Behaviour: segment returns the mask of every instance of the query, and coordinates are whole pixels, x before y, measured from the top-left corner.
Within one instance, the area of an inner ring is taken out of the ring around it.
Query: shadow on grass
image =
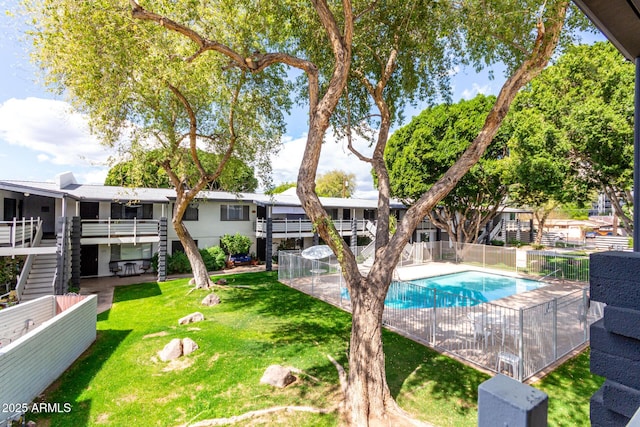
[[[117,288],[117,292],[114,292],[114,297],[113,302],[121,302],[147,298],[162,295],[162,292],[157,282],[149,282],[147,283],[143,283],[124,286]]]
[[[275,275],[271,277],[239,277],[229,285],[253,286],[245,292],[234,292],[227,295],[226,301],[236,309],[244,308],[256,310],[263,316],[277,317],[279,321],[272,333],[273,345],[289,345],[293,344],[314,345],[333,341],[336,346],[345,350],[334,356],[346,369],[346,353],[349,344],[351,323],[350,314],[280,283]],[[394,333],[385,330],[383,334],[387,379],[392,394],[396,399],[401,393],[420,394],[421,390],[428,387],[427,399],[440,399],[452,402],[451,406],[461,415],[467,415],[477,409],[477,391],[479,384],[488,379],[489,376],[413,341]],[[335,368],[330,364],[318,364],[315,368],[320,376],[335,377]]]
[[[604,382],[604,378],[590,373],[590,351],[587,350],[562,365],[533,386],[549,394],[549,424],[559,426],[589,425],[590,398]]]
[[[455,403],[455,411],[464,416],[477,409],[478,386],[491,377],[427,347],[389,331],[385,331],[383,335],[385,350],[387,370],[387,378],[390,390],[395,399],[400,393],[413,395],[428,387],[429,398],[447,400]]]
[[[120,344],[130,334],[132,330],[99,330],[95,341],[62,375],[45,391],[42,402],[51,403],[60,403],[61,408],[65,403],[71,404],[71,410],[66,413],[62,412],[56,413],[29,413],[27,419],[48,420],[50,426],[81,426],[90,425],[91,399],[79,400],[80,396],[85,392],[95,376],[99,373],[105,363]],[[108,316],[107,312],[99,314],[99,318],[104,315]]]

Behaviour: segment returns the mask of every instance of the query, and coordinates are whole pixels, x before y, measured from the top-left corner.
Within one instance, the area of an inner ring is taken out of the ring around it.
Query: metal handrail
[[[538,282],[542,281],[547,278],[553,275],[559,271],[562,273],[561,275],[563,282],[564,280],[564,271],[561,269],[559,268],[550,273],[537,280]]]

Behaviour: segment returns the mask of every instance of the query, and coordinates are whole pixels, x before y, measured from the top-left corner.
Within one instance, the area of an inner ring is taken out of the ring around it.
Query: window
[[[351,218],[351,209],[345,208],[343,210],[343,220],[350,220]]]
[[[183,221],[198,221],[199,217],[199,205],[196,203],[192,203],[187,207],[184,213],[183,217]]]
[[[249,221],[249,205],[221,205],[221,221]]]
[[[3,221],[12,221],[14,217],[19,217],[18,213],[17,204],[17,200],[12,198],[4,198],[4,212]]]
[[[148,203],[144,204],[134,204],[112,203],[111,206],[111,218],[114,219],[153,219],[153,204]]]
[[[175,240],[171,242],[171,254],[175,254],[177,252],[185,252],[184,248],[182,244],[179,240]],[[198,246],[198,240],[194,240],[195,245]]]
[[[152,243],[140,243],[135,245],[131,244],[111,245],[111,261],[119,261],[134,260],[151,259],[152,255]]]

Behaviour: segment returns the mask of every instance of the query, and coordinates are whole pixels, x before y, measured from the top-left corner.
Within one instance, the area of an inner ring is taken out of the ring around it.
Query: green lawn
[[[29,418],[53,426],[120,425],[149,425],[170,426],[218,417],[228,417],[249,411],[280,405],[306,405],[331,408],[338,398],[338,382],[336,370],[325,355],[330,354],[345,366],[349,338],[350,316],[340,310],[277,283],[277,273],[256,273],[227,276],[231,289],[216,290],[224,303],[214,307],[201,307],[200,302],[207,292],[203,290],[191,291],[186,279],[157,284],[149,283],[116,288],[113,309],[98,316],[98,336],[96,342],[48,391],[43,401],[53,403],[72,403],[73,409],[69,414],[31,414]],[[439,426],[475,426],[477,416],[477,388],[488,376],[393,333],[384,332],[388,379],[391,391],[403,408]],[[588,355],[583,355],[545,379],[539,386],[550,394],[550,425],[583,425],[588,423],[588,399],[602,382],[588,373]],[[270,363],[293,366],[306,372],[297,382],[283,390],[259,384],[263,372]],[[290,414],[281,413],[268,419],[268,425],[331,426],[338,424],[336,415]],[[191,337],[201,348],[176,362],[160,362],[156,354],[172,338]],[[178,327],[177,319],[195,311],[203,312],[206,321]]]

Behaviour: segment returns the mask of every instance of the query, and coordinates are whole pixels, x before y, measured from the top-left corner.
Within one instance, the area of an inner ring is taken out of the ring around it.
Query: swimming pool
[[[467,271],[457,273],[414,280],[406,282],[392,282],[384,305],[391,308],[407,309],[412,308],[432,308],[435,300],[435,307],[457,307],[472,306],[543,287],[546,283],[532,280],[475,271]]]

